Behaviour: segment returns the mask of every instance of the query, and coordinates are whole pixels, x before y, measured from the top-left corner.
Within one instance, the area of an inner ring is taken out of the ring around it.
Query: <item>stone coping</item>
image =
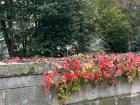
[[[49,61],[47,62],[37,62],[21,63],[1,63],[0,66],[0,78],[10,77],[14,76],[18,76],[33,75],[42,74],[44,71],[49,70],[52,68],[53,68],[53,62],[49,62]]]

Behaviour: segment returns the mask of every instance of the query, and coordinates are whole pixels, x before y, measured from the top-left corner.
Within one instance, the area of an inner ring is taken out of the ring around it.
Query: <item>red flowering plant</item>
[[[27,58],[23,58],[16,56],[18,57],[6,58],[5,58],[1,61],[4,63],[22,63],[35,62],[43,62],[48,61],[48,59],[44,57],[39,57]]]
[[[85,82],[87,83],[91,83],[91,82],[95,84],[98,83],[107,82],[112,84],[115,83],[118,77],[123,76],[127,77],[129,81],[132,81],[138,74],[140,77],[140,55],[131,53],[126,53],[128,54],[113,54],[107,55],[103,54],[97,55],[84,55],[69,57],[65,57],[62,65],[60,66],[55,70],[50,71],[46,71],[43,76],[46,89],[49,91],[51,87],[55,87],[56,89],[57,95],[59,99],[66,99],[72,94],[75,92],[79,91],[80,89],[81,84]]]

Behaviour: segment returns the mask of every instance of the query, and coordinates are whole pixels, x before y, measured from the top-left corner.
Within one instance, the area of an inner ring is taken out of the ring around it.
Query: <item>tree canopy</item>
[[[130,10],[129,6],[133,7],[135,3],[129,3],[132,5],[121,5],[120,0],[0,0],[0,33],[7,47],[8,51],[10,57],[16,56],[27,57],[38,55],[39,56],[65,56],[73,52],[67,49],[75,48],[77,53],[89,52],[92,41],[95,37],[101,39],[102,45],[107,52],[116,52],[114,53],[122,52],[126,52],[131,50],[130,45],[130,41],[134,41],[134,36],[132,39],[132,31],[137,30],[137,29],[133,27],[138,27],[137,23],[139,19],[138,12],[136,11],[132,13],[137,13],[137,15],[134,15],[129,12]]]

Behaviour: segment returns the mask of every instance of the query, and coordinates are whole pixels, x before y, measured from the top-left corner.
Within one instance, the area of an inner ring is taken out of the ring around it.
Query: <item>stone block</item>
[[[131,97],[128,95],[129,96],[125,95],[122,97],[118,97],[117,104],[118,105],[132,105],[131,102]]]
[[[52,62],[38,62],[34,63],[30,62],[31,63],[14,63],[10,64],[12,63],[4,64],[0,65],[0,77],[7,77],[18,76],[29,75],[36,74],[40,74],[47,70],[51,70],[49,69],[53,68]]]
[[[71,104],[66,104],[69,105],[97,105],[95,101],[95,100],[91,101],[84,101],[77,103],[79,102]]]
[[[34,75],[30,76],[25,76],[17,77],[3,78],[0,79],[0,90],[13,89],[17,88],[30,87],[35,86],[39,86],[43,84],[42,76],[40,75]]]
[[[24,88],[10,89],[2,91],[0,91],[0,96],[4,96],[2,97],[3,99],[0,104],[1,105],[53,105],[49,99],[47,95],[45,95],[44,88],[39,86],[40,87],[28,87]],[[58,105],[56,104],[58,103],[54,104],[54,105]]]
[[[108,98],[102,99],[100,100],[98,105],[116,105],[115,98],[113,97]]]
[[[138,92],[140,92],[140,79],[138,78],[137,78],[133,81],[132,86],[132,94],[134,94]]]
[[[134,97],[133,95],[131,98],[131,104],[134,105],[140,105],[140,94],[138,93],[136,93]]]

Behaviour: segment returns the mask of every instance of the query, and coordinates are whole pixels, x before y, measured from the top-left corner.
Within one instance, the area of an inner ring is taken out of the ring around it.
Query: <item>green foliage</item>
[[[140,27],[138,27],[138,30],[136,36],[135,35],[131,41],[131,50],[135,52],[140,52]]]
[[[106,51],[111,52],[127,52],[129,48],[128,43],[131,40],[132,34],[130,38],[129,32],[132,32],[134,36],[134,33],[130,30],[136,31],[135,25],[137,27],[136,23],[139,23],[139,18],[134,19],[135,17],[139,17],[139,15],[136,15],[137,12],[131,15],[130,14],[127,9],[123,11],[113,0],[19,0],[7,0],[0,2],[0,32],[3,36],[9,52],[10,57],[15,56],[29,57],[37,55],[42,56],[63,56],[67,55],[67,53],[71,54],[71,51],[67,51],[66,46],[70,46],[76,49],[76,53],[90,52],[90,45],[92,41],[95,36],[103,40],[102,44]],[[130,22],[132,27],[129,26],[128,17]],[[133,23],[135,24],[133,29]],[[129,16],[127,17],[125,13]]]
[[[117,7],[113,1],[109,0],[97,0],[97,13],[96,28],[97,34],[96,32],[97,37],[101,38],[104,42],[104,46],[107,51],[112,52],[117,52],[115,53],[122,52],[127,52],[128,50],[128,27],[129,25],[127,17],[122,11],[119,7]]]
[[[94,24],[90,22],[92,16],[89,17],[90,14],[86,14],[89,9],[89,4],[87,6],[87,1],[85,0],[72,0],[74,1],[68,0],[35,0],[37,1],[31,0],[25,0],[17,1],[12,0],[8,1],[4,1],[0,6],[1,10],[0,16],[0,24],[2,28],[0,31],[1,31],[5,39],[7,47],[8,47],[9,54],[11,57],[14,56],[22,56],[22,57],[39,55],[42,56],[64,56],[67,54],[66,47],[69,46],[76,48],[77,53],[81,52],[85,52],[89,50],[88,46],[90,42],[93,30],[88,31],[93,25]],[[88,7],[88,9],[85,9],[85,7]]]
[[[131,9],[129,9],[129,13],[127,10],[128,17],[129,15],[130,24],[131,24],[129,32],[130,33],[129,38],[130,36],[130,50],[135,52],[139,52],[140,50],[140,6],[138,5],[133,5],[135,6]]]
[[[39,51],[41,55],[50,56],[62,56],[66,55],[66,46],[72,46],[76,48],[77,52],[81,52],[86,51],[86,47],[89,40],[89,33],[87,34],[86,35],[85,30],[88,28],[86,27],[85,26],[84,13],[82,13],[84,4],[81,0],[77,1],[77,0],[70,1],[72,0],[53,0],[55,1],[49,0],[51,1],[46,1],[44,5],[38,6],[38,12],[39,10],[38,18],[40,25],[38,29],[38,33],[34,36],[32,43],[33,43],[31,47],[32,50],[39,53]]]
[[[69,12],[69,7],[66,6],[69,4],[65,4],[65,1],[59,2],[56,0],[54,1],[49,1],[42,5],[38,7],[39,14],[37,14],[39,18],[38,19],[38,20],[40,24],[36,35],[34,35],[31,48],[34,52],[38,52],[38,54],[48,56],[59,56],[57,55],[63,56],[63,53],[66,52],[66,45],[70,45],[72,40],[71,37],[72,37],[71,35],[70,28],[69,30],[71,18]],[[63,11],[63,10],[67,10],[68,11]]]
[[[75,79],[75,80],[68,82],[67,82],[60,84],[59,88],[57,89],[57,93],[58,99],[62,100],[63,98],[65,100],[69,98],[70,96],[71,95],[80,90],[80,84],[81,86],[80,81],[79,79]]]

